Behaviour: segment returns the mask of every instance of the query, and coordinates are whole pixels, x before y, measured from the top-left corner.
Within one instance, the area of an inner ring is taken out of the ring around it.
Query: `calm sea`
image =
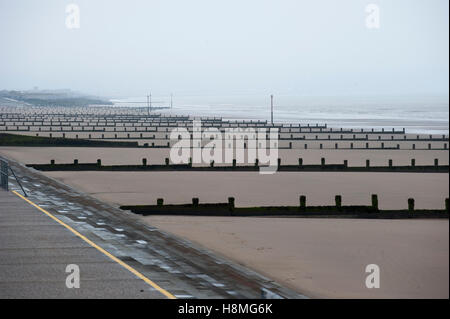
[[[331,127],[358,128],[377,128],[398,129],[405,128],[407,133],[430,134],[449,134],[449,106],[448,97],[432,96],[402,97],[308,97],[280,95],[274,97],[274,122],[287,123],[300,123],[321,124],[326,123]],[[163,110],[164,114],[190,115],[195,116],[221,117],[225,119],[237,119],[270,120],[270,96],[241,95],[231,96],[179,96],[173,95],[173,109]],[[146,97],[134,97],[113,101],[124,102],[115,104],[122,106],[146,106]],[[170,106],[170,96],[154,96],[152,106]]]

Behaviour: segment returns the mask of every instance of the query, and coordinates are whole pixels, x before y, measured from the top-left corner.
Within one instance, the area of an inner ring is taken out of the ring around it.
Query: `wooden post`
[[[228,197],[228,204],[230,211],[233,211],[235,207],[235,198],[233,197]]]
[[[371,198],[372,208],[376,209],[377,211],[378,209],[378,198],[377,194],[372,194]]]
[[[340,195],[336,195],[335,197],[335,201],[336,207],[337,209],[341,209],[342,207],[342,196]]]
[[[413,198],[409,198],[408,201],[408,210],[409,212],[413,212],[414,210],[415,202]]]
[[[305,209],[306,207],[306,196],[304,195],[300,195],[299,199],[300,203],[300,209]]]

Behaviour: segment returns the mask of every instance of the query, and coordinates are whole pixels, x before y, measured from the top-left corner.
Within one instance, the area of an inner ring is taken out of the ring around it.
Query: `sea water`
[[[276,123],[326,124],[330,127],[342,128],[370,128],[390,130],[394,128],[398,130],[405,128],[407,133],[428,134],[449,134],[449,107],[448,96],[389,96],[315,97],[284,95],[275,95],[273,116]],[[174,95],[172,101],[173,108],[160,111],[158,113],[169,114],[214,117],[221,117],[225,119],[266,120],[270,123],[270,95],[229,95],[225,96],[211,95],[206,96],[196,95]],[[115,100],[115,105],[122,106],[147,106],[146,97],[134,97],[125,99]],[[170,94],[153,97],[152,106],[169,107],[171,102]]]

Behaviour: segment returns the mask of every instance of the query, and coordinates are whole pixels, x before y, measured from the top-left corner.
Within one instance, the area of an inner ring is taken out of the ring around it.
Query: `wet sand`
[[[233,196],[236,200],[236,206],[299,205],[299,195],[303,194],[307,196],[307,205],[334,205],[334,198],[337,194],[342,195],[343,205],[370,205],[371,194],[378,194],[380,209],[407,209],[407,199],[411,197],[415,199],[416,208],[444,209],[444,199],[449,195],[448,173],[412,173],[336,172],[278,172],[272,175],[262,175],[256,172],[100,172],[96,171],[62,172],[44,172],[45,175],[52,177],[105,201],[117,205],[156,204],[157,198],[163,198],[165,203],[191,203],[193,197],[198,197],[202,203],[226,202],[228,197]]]
[[[222,255],[269,276],[279,282],[311,297],[326,298],[449,298],[449,227],[448,220],[374,220],[328,219],[263,218],[160,216],[143,217],[146,223],[190,240]],[[377,264],[380,268],[380,289],[368,289],[365,285],[366,276],[365,267],[369,264]]]

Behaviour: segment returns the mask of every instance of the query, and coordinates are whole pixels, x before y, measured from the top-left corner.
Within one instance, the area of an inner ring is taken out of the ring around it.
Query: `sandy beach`
[[[279,282],[311,297],[320,298],[449,298],[449,227],[448,220],[373,220],[327,219],[265,218],[160,216],[143,217],[148,224],[190,240],[220,254],[269,276]],[[367,289],[365,285],[366,274],[365,267],[369,264],[377,264],[380,269],[380,289]]]
[[[45,175],[52,177],[107,202],[118,205],[156,204],[157,198],[164,198],[164,203],[191,203],[193,197],[199,197],[200,202],[226,202],[229,196],[235,196],[237,206],[299,205],[298,196],[305,193],[308,205],[334,205],[334,196],[338,194],[342,195],[344,205],[369,205],[371,194],[378,194],[380,209],[407,209],[407,198],[415,198],[416,208],[440,209],[444,208],[444,200],[449,194],[448,173],[385,173],[325,172],[281,172],[271,175],[262,175],[256,172],[97,172],[99,171],[61,172],[44,172]]]
[[[95,162],[98,158],[102,160],[103,165],[138,165],[142,163],[142,158],[147,158],[148,164],[162,164],[166,158],[170,156],[170,149],[122,148],[78,147],[0,147],[0,153],[8,157],[27,164],[39,164],[50,163],[50,159],[54,159],[56,163],[73,163],[73,159],[78,159],[80,163],[90,163]],[[416,165],[433,165],[436,157],[441,165],[449,165],[449,150],[355,150],[316,149],[298,150],[280,149],[278,152],[283,164],[298,165],[298,158],[302,158],[305,165],[312,164],[319,164],[321,157],[325,158],[327,163],[342,164],[344,160],[348,160],[348,166],[364,166],[368,158],[373,166],[387,166],[389,159],[393,159],[393,165],[410,165],[412,159],[416,159]]]

